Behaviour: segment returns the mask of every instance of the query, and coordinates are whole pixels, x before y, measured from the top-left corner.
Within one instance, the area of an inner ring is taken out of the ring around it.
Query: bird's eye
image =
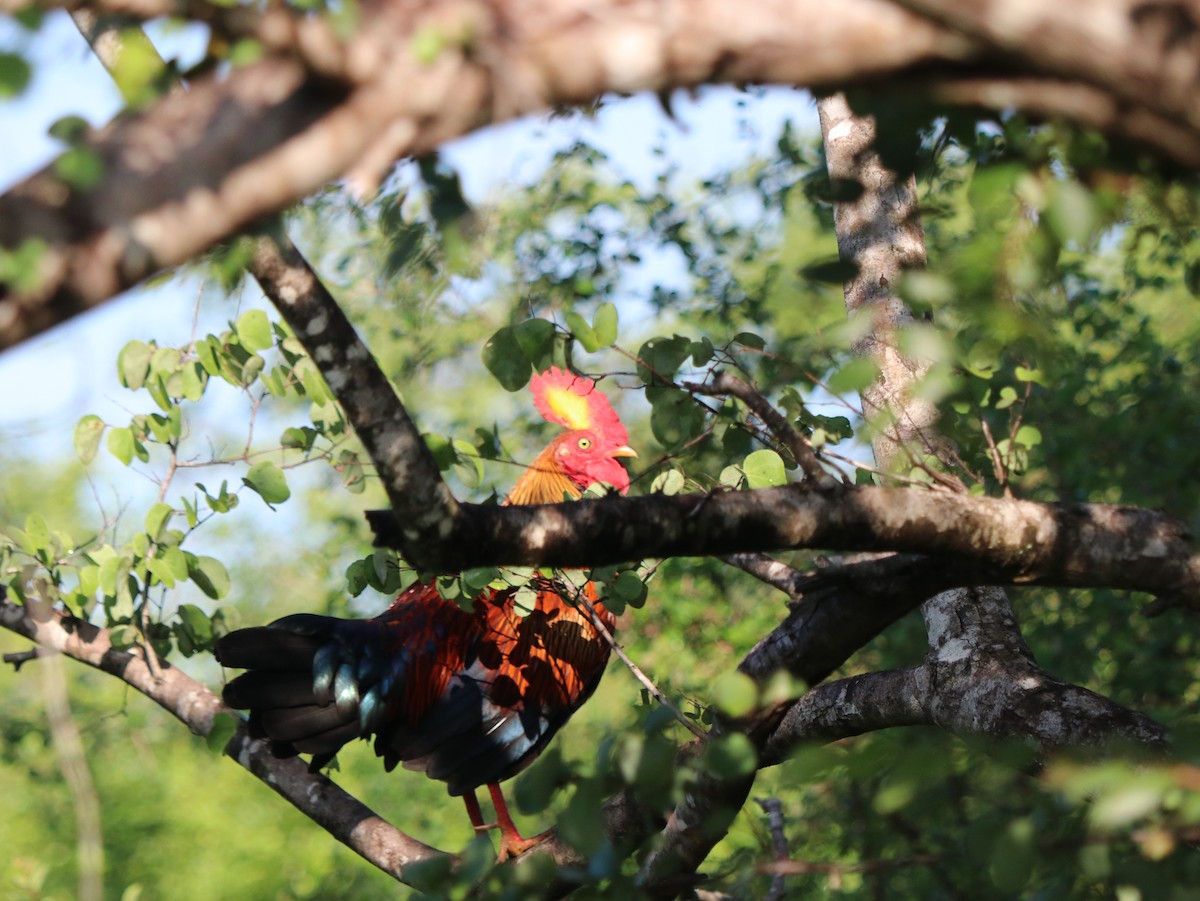
[[[586,450],[590,448],[592,444],[591,439],[585,438],[580,438],[577,444],[578,448],[582,450]]]

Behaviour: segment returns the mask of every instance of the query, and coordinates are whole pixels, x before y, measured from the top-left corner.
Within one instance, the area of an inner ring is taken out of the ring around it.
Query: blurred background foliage
[[[436,157],[402,167],[368,206],[333,188],[292,212],[289,225],[418,418],[458,494],[478,500],[503,492],[546,435],[521,388],[532,369],[569,362],[603,380],[640,450],[634,492],[675,471],[687,487],[756,483],[747,456],[765,445],[733,404],[699,406],[675,385],[719,365],[738,366],[805,429],[844,473],[870,456],[855,392],[875,376],[848,353],[858,326],[845,318],[827,178],[817,138],[785,126],[772,154],[692,184],[665,155],[652,188],[638,188],[595,147],[581,142],[559,154],[536,181],[474,206],[464,199],[456,173]],[[1160,506],[1200,527],[1200,305],[1196,183],[1065,126],[942,115],[900,106],[884,116],[885,156],[917,174],[930,266],[899,286],[920,317],[902,340],[931,367],[921,390],[937,402],[974,492]],[[135,413],[128,422],[84,421],[75,442],[84,460],[107,455],[168,482],[117,507],[97,503],[78,461],[34,461],[1,446],[7,477],[0,492],[3,580],[17,591],[35,570],[63,601],[135,639],[144,610],[157,648],[213,686],[223,679],[207,651],[221,630],[302,610],[356,616],[379,611],[402,577],[394,557],[374,554],[361,510],[384,505],[382,492],[311,363],[240,281],[244,250],[235,243],[192,267],[209,285],[204,303],[229,325],[174,349],[139,334],[116,365]],[[807,749],[761,774],[752,796],[781,801],[789,856],[801,865],[785,884],[793,897],[1193,897],[1200,873],[1196,638],[1174,613],[1146,620],[1125,593],[1034,589],[1014,592],[1014,606],[1043,667],[1159,718],[1173,728],[1180,765],[1035,757],[1029,749],[907,728]],[[110,899],[364,899],[397,897],[397,887],[150,704],[105,676],[70,667],[70,698],[100,799]],[[579,897],[629,897],[638,857],[604,845],[596,812],[601,799],[625,785],[668,805],[687,779],[672,763],[688,733],[651,705],[617,661],[596,695],[514,790],[529,832],[554,824],[594,861]],[[694,719],[739,693],[713,688],[786,613],[781,595],[713,560],[668,560],[652,574],[647,605],[622,615],[619,636],[632,658]],[[75,814],[45,719],[37,663],[0,675],[1,896],[67,900],[75,892]],[[398,826],[432,845],[458,851],[472,840],[458,801],[417,774],[385,774],[366,745],[342,754],[334,778]],[[764,810],[750,802],[706,865],[716,887],[742,898],[766,895],[776,854]],[[919,617],[909,616],[856,655],[837,676],[918,663],[927,649]],[[522,898],[534,873],[487,874],[487,849],[474,852],[489,894]],[[469,885],[430,870],[425,886],[433,896],[461,897]],[[746,763],[733,752],[706,765],[735,771]],[[899,476],[928,479],[924,462]],[[0,636],[0,650],[23,648],[13,636]]]

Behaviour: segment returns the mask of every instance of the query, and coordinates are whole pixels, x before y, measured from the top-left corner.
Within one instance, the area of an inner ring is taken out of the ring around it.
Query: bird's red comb
[[[602,434],[616,445],[626,444],[628,440],[624,426],[604,395],[598,391],[592,381],[552,366],[544,372],[533,376],[530,385],[536,408],[545,419],[573,430],[590,430]]]

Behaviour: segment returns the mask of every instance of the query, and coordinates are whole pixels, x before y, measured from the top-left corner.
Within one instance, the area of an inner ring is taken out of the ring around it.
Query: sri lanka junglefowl
[[[310,753],[313,770],[324,766],[351,739],[374,737],[374,747],[389,772],[399,763],[447,783],[450,795],[462,796],[475,829],[486,829],[474,789],[488,785],[501,833],[501,858],[521,853],[536,841],[520,837],[497,784],[524,770],[597,687],[611,649],[590,618],[593,612],[610,631],[615,622],[588,581],[581,590],[565,582],[538,576],[529,586],[537,593],[532,611],[518,609],[518,588],[488,589],[474,599],[470,613],[440,595],[434,582],[412,584],[381,614],[368,620],[347,620],[304,613],[228,634],[217,643],[216,656],[223,665],[248,670],[227,684],[223,698],[230,707],[248,710],[251,735],[269,740],[276,757]],[[578,496],[591,485],[604,482],[625,494],[631,481],[619,458],[635,456],[619,417],[591,381],[553,367],[531,380],[535,405],[544,418],[565,428],[521,475],[505,502],[511,504],[553,503]]]

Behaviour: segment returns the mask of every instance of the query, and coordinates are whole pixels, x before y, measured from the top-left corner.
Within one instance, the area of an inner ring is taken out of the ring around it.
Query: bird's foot
[[[544,832],[529,838],[525,838],[515,831],[510,833],[503,830],[500,850],[498,855],[497,862],[503,862],[508,859],[519,857],[551,836],[551,831]]]

